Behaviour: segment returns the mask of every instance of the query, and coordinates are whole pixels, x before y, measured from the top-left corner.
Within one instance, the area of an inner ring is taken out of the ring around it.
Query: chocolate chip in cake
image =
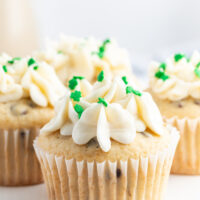
[[[116,173],[117,178],[120,178],[121,174],[121,170],[119,168],[118,170],[117,168]]]
[[[32,108],[38,107],[37,106],[34,102],[30,100],[29,102],[28,100],[28,105]]]
[[[178,102],[178,104],[177,104],[179,108],[182,108],[183,107],[183,103],[182,102]]]
[[[25,139],[24,138],[25,136],[25,132],[23,131],[22,131],[20,133],[21,138]]]
[[[194,100],[194,104],[199,105],[200,105],[200,100]]]
[[[96,137],[92,139],[86,144],[86,146],[87,148],[92,147],[99,148],[99,145],[97,140]]]
[[[25,115],[28,114],[28,110],[27,106],[20,104],[15,103],[14,105],[13,103],[10,107],[10,110],[13,115],[17,116],[21,115]]]
[[[179,108],[182,108],[184,105],[182,101],[175,101],[177,102],[172,102],[173,104]]]

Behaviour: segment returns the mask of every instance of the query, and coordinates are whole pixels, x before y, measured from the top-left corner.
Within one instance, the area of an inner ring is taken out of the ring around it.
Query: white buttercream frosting
[[[197,99],[200,99],[200,77],[196,76],[195,69],[198,70],[198,64],[200,61],[200,54],[198,51],[194,51],[193,55],[188,59],[184,57],[176,62],[173,56],[166,60],[165,65],[166,63],[165,75],[169,76],[169,78],[165,80],[156,77],[155,75],[158,70],[161,63],[156,62],[152,62],[150,68],[150,86],[152,90],[159,98],[164,99],[168,99],[172,101],[177,101],[185,98],[190,97]]]
[[[44,107],[49,105],[53,106],[56,101],[61,97],[66,94],[67,89],[61,82],[56,75],[54,69],[44,62],[36,63],[34,59],[33,60],[35,63],[28,65],[28,63],[31,58],[12,58],[5,54],[0,57],[0,102],[4,102],[16,100],[26,97],[26,98],[30,97],[34,103],[40,106]]]
[[[106,152],[110,150],[111,146],[111,139],[115,140],[123,144],[130,144],[134,139],[137,133],[150,130],[154,134],[159,135],[163,134],[163,121],[160,113],[150,94],[146,92],[139,92],[137,86],[130,87],[130,84],[122,81],[121,77],[117,77],[113,79],[108,78],[94,84],[88,93],[81,98],[77,102],[72,99],[70,93],[58,101],[55,108],[55,117],[47,124],[42,128],[41,133],[47,135],[59,130],[61,135],[65,135],[67,136],[72,135],[73,140],[76,144],[83,145],[89,142],[92,138],[96,138],[102,150]],[[77,104],[81,106],[83,112],[80,116],[75,108]],[[134,89],[134,93],[130,92],[127,92],[127,87]],[[74,93],[78,87],[71,92]]]
[[[98,56],[99,49],[103,44],[104,41],[98,40],[91,37],[87,38],[83,38],[71,37],[62,35],[59,42],[48,41],[47,46],[45,51],[36,52],[35,55],[38,59],[46,62],[53,66],[60,79],[66,84],[67,81],[75,75],[80,75],[86,77],[87,80],[91,82],[96,80],[96,77],[101,70],[104,70],[107,76],[111,76],[118,74],[130,74],[131,70],[131,66],[128,54],[126,50],[119,47],[116,41],[112,38],[105,46],[104,52],[102,58]]]

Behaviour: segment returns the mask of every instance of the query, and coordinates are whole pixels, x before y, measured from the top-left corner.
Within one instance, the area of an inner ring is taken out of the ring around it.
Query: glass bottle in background
[[[39,44],[37,35],[38,36],[35,22],[32,11],[32,8],[29,0],[0,0],[0,53],[5,52],[13,56],[24,56],[30,53],[38,48]]]

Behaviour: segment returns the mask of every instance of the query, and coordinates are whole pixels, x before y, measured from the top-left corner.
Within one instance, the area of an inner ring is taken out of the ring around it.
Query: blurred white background
[[[126,47],[130,52],[133,62],[140,65],[146,65],[152,57],[165,57],[168,52],[177,51],[183,51],[190,52],[193,48],[198,49],[200,46],[200,23],[199,16],[200,0],[103,0],[99,1],[95,0],[56,0],[32,0],[40,30],[43,39],[47,36],[51,38],[58,38],[58,34],[61,32],[71,35],[84,36],[93,35],[97,37],[104,38],[110,36],[114,36],[122,46]]]

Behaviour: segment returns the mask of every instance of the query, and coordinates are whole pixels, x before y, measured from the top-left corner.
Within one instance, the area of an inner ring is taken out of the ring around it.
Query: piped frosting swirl
[[[76,144],[83,145],[89,142],[92,138],[96,138],[101,148],[104,152],[108,152],[111,147],[111,139],[115,140],[123,144],[130,144],[134,139],[137,133],[151,130],[152,134],[160,135],[163,134],[163,121],[160,113],[150,94],[146,92],[141,92],[136,85],[133,86],[129,84],[126,77],[106,78],[103,75],[103,78],[98,78],[98,81],[90,87],[90,91],[81,97],[75,92],[80,92],[82,95],[82,90],[77,91],[78,85],[57,103],[55,110],[56,113],[54,118],[42,128],[41,133],[45,135],[52,134],[56,131],[60,131],[60,134],[68,136],[72,135],[73,140]],[[79,80],[80,84],[85,79]],[[75,93],[77,94],[77,99],[76,97]]]

